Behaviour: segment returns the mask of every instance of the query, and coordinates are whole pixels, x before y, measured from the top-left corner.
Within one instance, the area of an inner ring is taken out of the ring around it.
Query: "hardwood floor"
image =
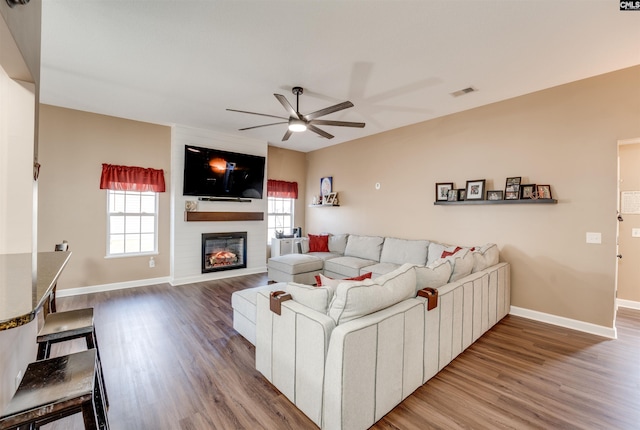
[[[97,332],[110,402],[109,417],[112,430],[159,429],[311,429],[318,428],[299,411],[254,369],[254,347],[232,329],[231,293],[236,290],[266,284],[266,275],[250,276],[178,286],[161,285],[57,299],[59,310],[95,306]],[[640,429],[640,311],[620,309],[618,315],[618,340],[611,340],[512,316],[505,318],[431,380],[420,388],[375,425],[376,429]],[[44,429],[82,429],[82,418],[78,415],[47,425]],[[53,356],[82,349],[82,341],[54,345]]]

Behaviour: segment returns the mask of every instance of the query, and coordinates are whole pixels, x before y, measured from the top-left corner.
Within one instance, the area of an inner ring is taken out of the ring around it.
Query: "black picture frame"
[[[526,200],[529,199],[537,199],[536,184],[524,184],[520,186],[520,199]]]
[[[506,178],[504,198],[506,200],[518,200],[520,197],[520,191],[521,177],[510,177]]]
[[[552,196],[551,189],[550,185],[536,185],[536,190],[538,199],[550,199],[554,198]]]
[[[449,191],[448,189],[448,194],[447,201],[451,202],[456,201],[458,201],[458,190],[454,189],[450,189]]]
[[[466,181],[466,195],[465,200],[485,200],[485,187],[486,179],[479,179],[477,180]]]
[[[448,182],[446,183],[436,183],[435,185],[436,201],[447,201],[448,199],[448,191],[452,189],[453,189],[453,184],[452,182]]]
[[[490,201],[503,200],[504,196],[504,191],[502,190],[491,190],[487,191],[487,200]]]
[[[459,189],[457,190],[458,194],[458,201],[464,201],[466,198],[466,189]]]

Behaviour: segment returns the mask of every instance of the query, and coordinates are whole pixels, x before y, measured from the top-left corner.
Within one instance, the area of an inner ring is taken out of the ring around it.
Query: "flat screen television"
[[[265,157],[225,151],[209,148],[185,145],[183,195],[219,198],[243,198],[262,199],[265,169]]]

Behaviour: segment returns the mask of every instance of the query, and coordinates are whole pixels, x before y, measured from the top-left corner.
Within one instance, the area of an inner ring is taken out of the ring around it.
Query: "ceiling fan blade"
[[[311,124],[307,124],[307,126],[308,130],[312,131],[319,135],[328,139],[332,139],[334,136],[318,128]]]
[[[281,119],[288,120],[288,118],[273,115],[258,113],[246,111],[231,109],[225,109],[228,111],[243,113],[256,115],[268,117]]]
[[[281,124],[286,124],[289,122],[276,122],[278,123],[273,123],[261,125],[249,127],[239,129],[239,131],[249,130],[252,129],[269,126]]]
[[[279,94],[273,94],[282,105],[289,114],[292,117],[301,119],[300,116],[284,96]]]
[[[307,120],[311,120],[325,115],[345,109],[355,106],[350,101],[346,101],[336,105],[319,110],[303,116]]]
[[[317,119],[309,121],[309,124],[321,125],[334,126],[338,126],[365,128],[365,123],[361,122],[348,122],[344,121],[324,120]]]
[[[290,136],[291,136],[293,132],[291,130],[287,129],[282,139],[282,141],[284,141],[288,140]]]

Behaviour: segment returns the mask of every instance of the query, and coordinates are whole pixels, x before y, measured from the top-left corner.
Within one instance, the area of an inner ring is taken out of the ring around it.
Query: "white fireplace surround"
[[[267,223],[266,218],[262,221],[225,221],[217,222],[207,221],[189,222],[185,221],[185,202],[196,200],[194,196],[183,196],[184,146],[188,144],[198,146],[267,157],[268,143],[264,141],[223,134],[206,130],[176,126],[172,128],[171,196],[172,200],[171,211],[171,253],[170,284],[178,285],[212,279],[218,279],[248,274],[266,272],[267,240]],[[247,232],[247,268],[201,273],[202,233],[223,233],[225,232]],[[249,202],[217,202],[197,201],[197,211],[220,212],[267,212],[266,187],[267,172],[265,170],[264,199],[253,199]]]

